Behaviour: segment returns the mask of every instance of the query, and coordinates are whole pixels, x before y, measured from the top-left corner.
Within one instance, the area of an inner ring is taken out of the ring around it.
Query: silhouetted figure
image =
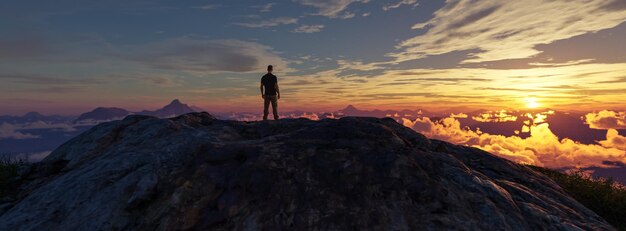
[[[273,66],[269,65],[267,68],[268,73],[263,76],[261,80],[260,88],[262,97],[264,100],[264,112],[263,121],[267,120],[269,104],[271,103],[272,105],[274,120],[278,120],[279,118],[277,110],[277,102],[280,97],[279,87],[277,81],[277,77],[272,74]]]

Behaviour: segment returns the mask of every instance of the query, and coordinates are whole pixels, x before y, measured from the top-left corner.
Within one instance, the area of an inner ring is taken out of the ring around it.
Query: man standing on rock
[[[267,69],[268,73],[263,76],[261,80],[260,88],[262,97],[264,100],[264,112],[263,121],[267,120],[269,104],[271,103],[272,105],[274,120],[278,120],[279,118],[277,110],[277,102],[280,97],[279,87],[277,81],[277,77],[272,74],[273,69],[273,65],[268,65]]]

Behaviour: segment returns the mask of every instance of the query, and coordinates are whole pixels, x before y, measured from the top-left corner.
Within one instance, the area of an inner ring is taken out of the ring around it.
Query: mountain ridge
[[[173,99],[170,103],[159,109],[153,110],[143,110],[139,112],[133,112],[122,108],[112,107],[98,107],[91,111],[81,114],[75,121],[75,123],[83,123],[87,122],[96,123],[122,119],[124,117],[132,114],[153,116],[161,118],[172,117],[178,116],[184,114],[194,112],[199,112],[203,109],[194,106],[190,106],[181,102],[179,99]]]
[[[135,229],[164,230],[301,229],[305,230],[330,229],[392,229],[396,230],[439,229],[570,230],[583,229],[615,230],[601,218],[571,198],[552,180],[528,168],[477,149],[429,139],[387,118],[348,117],[315,121],[304,119],[289,119],[266,122],[244,122],[219,120],[207,113],[192,113],[169,119],[160,119],[151,116],[131,115],[123,120],[103,123],[64,144],[41,162],[20,170],[20,190],[14,193],[13,200],[0,205],[0,226],[13,230],[36,230],[44,228],[59,230],[116,230]]]

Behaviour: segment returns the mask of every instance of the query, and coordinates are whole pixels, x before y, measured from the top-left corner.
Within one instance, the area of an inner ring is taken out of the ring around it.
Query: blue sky
[[[355,104],[364,108],[432,108],[440,105],[488,108],[503,107],[523,107],[528,100],[540,101],[543,106],[552,108],[623,109],[626,86],[623,71],[626,66],[626,49],[623,42],[626,38],[626,5],[621,1],[556,1],[546,2],[535,0],[512,2],[459,0],[439,1],[398,0],[388,1],[365,0],[285,1],[3,1],[0,5],[0,84],[0,114],[18,114],[33,110],[66,114],[77,113],[99,106],[117,106],[132,109],[155,108],[175,98],[206,108],[217,110],[252,110],[258,107],[258,82],[267,64],[274,64],[284,93],[283,106],[292,109],[336,109],[347,104]]]

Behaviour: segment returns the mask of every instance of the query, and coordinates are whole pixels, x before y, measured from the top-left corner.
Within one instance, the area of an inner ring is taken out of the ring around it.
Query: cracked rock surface
[[[169,119],[162,119],[146,116],[130,116],[122,120],[101,124],[64,144],[41,162],[20,169],[17,190],[0,201],[0,227],[6,230],[449,230],[615,230],[609,224],[566,194],[558,185],[545,176],[528,168],[497,157],[481,150],[429,139],[389,119],[351,117],[313,121],[305,119],[289,119],[265,122],[243,122],[218,120],[206,113],[193,113]]]

